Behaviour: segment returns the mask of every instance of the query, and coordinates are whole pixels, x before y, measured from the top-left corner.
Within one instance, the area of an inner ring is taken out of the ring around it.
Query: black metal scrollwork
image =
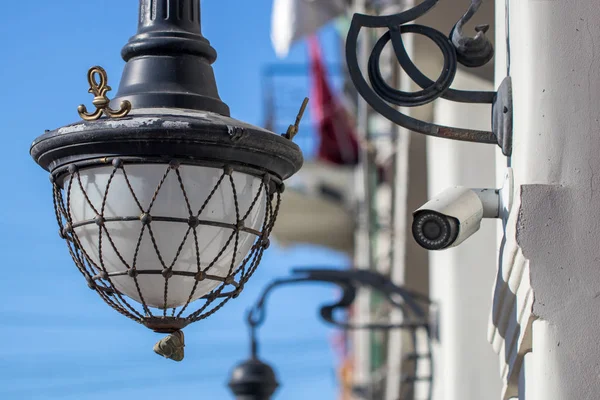
[[[360,95],[380,114],[391,121],[410,130],[432,136],[472,142],[498,144],[506,156],[510,156],[512,151],[512,90],[509,76],[502,83],[498,91],[470,91],[450,89],[459,63],[468,67],[478,67],[484,65],[491,60],[494,54],[493,46],[485,34],[489,27],[485,25],[477,25],[475,37],[464,36],[462,27],[476,12],[483,0],[472,0],[469,9],[457,23],[448,37],[436,29],[418,24],[407,24],[431,10],[440,0],[426,0],[413,8],[397,14],[386,16],[373,16],[361,14],[355,14],[352,20],[346,43],[346,59],[351,78]],[[430,103],[439,97],[456,102],[487,104],[492,104],[492,131],[485,131],[443,126],[425,122],[411,117],[399,111],[393,106],[414,107]],[[435,82],[425,76],[410,59],[402,38],[403,33],[419,34],[431,39],[442,52],[444,64],[440,75]],[[383,78],[380,69],[380,58],[385,45],[391,41],[397,59],[402,68],[421,89],[414,92],[407,92],[390,87]],[[368,63],[368,75],[371,86],[367,82],[360,68],[357,56],[358,39],[361,28],[387,28],[388,30],[374,45]]]

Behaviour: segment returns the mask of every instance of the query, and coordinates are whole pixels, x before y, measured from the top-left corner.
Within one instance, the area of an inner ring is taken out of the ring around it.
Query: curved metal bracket
[[[356,330],[357,329],[412,329],[428,326],[427,315],[421,303],[431,304],[430,300],[425,296],[397,286],[384,276],[367,270],[302,269],[294,269],[292,277],[278,279],[269,284],[263,291],[259,299],[249,311],[247,315],[248,324],[253,328],[262,325],[266,317],[266,301],[273,290],[281,286],[300,283],[330,283],[338,286],[341,290],[341,295],[338,301],[331,304],[323,305],[320,309],[320,314],[323,320],[339,328]],[[359,287],[367,287],[379,293],[393,306],[401,310],[404,315],[403,322],[395,324],[352,324],[336,319],[334,315],[336,309],[347,309],[353,304]]]
[[[313,268],[315,269],[296,269],[292,271],[292,276],[275,280],[266,286],[259,298],[247,314],[247,322],[250,328],[251,346],[251,354],[253,359],[258,359],[257,328],[264,323],[266,318],[266,302],[269,296],[278,287],[300,283],[328,283],[338,286],[341,290],[341,295],[336,302],[321,306],[320,313],[323,320],[339,328],[352,330],[361,329],[378,330],[401,329],[408,330],[412,339],[414,351],[406,354],[403,362],[408,360],[413,361],[420,359],[426,359],[431,368],[432,349],[430,339],[430,326],[427,313],[423,305],[429,306],[432,302],[425,296],[396,285],[383,275],[366,270],[338,270]],[[403,315],[402,323],[389,323],[353,324],[337,319],[334,314],[336,309],[347,309],[354,303],[359,287],[367,287],[383,296],[392,306],[401,310]],[[417,376],[416,361],[413,365],[412,374],[403,375],[402,382],[408,384],[410,394],[414,388],[414,382],[419,381],[429,382],[429,387],[427,399],[431,399],[431,386],[433,379],[433,369],[425,376]],[[427,352],[422,354],[417,351],[417,329],[424,329],[427,335]]]
[[[301,269],[294,269],[293,276],[275,280],[266,287],[257,301],[247,313],[247,322],[250,328],[252,347],[252,353],[255,357],[257,353],[256,329],[263,324],[266,318],[266,301],[274,289],[282,286],[300,283],[329,283],[338,286],[341,290],[341,295],[338,301],[321,306],[320,313],[323,320],[339,328],[353,330],[361,329],[378,330],[401,329],[413,329],[424,328],[429,330],[429,323],[426,312],[421,304],[431,304],[430,300],[424,295],[397,286],[383,275],[366,270]],[[384,323],[352,324],[335,318],[336,309],[348,309],[354,302],[359,287],[367,287],[381,294],[392,306],[401,310],[403,314],[403,322],[388,324]]]
[[[497,92],[456,90],[450,88],[455,76],[459,62],[468,67],[477,67],[485,64],[493,58],[494,49],[485,33],[488,27],[484,25],[476,27],[477,34],[473,38],[464,36],[462,27],[473,16],[481,4],[482,0],[472,0],[470,8],[454,27],[449,37],[430,27],[417,24],[407,24],[431,10],[439,0],[427,0],[404,12],[387,16],[372,16],[361,14],[355,14],[351,23],[346,42],[346,59],[350,76],[357,90],[369,105],[387,119],[409,130],[432,136],[472,142],[498,144],[502,149],[504,155],[510,156],[512,151],[512,105],[510,85],[510,78],[506,78]],[[429,123],[413,118],[397,110],[394,106],[407,107],[414,107],[430,103],[440,97],[451,101],[467,103],[491,104],[493,109],[493,132],[445,126]],[[423,74],[410,59],[402,38],[403,33],[411,33],[425,36],[432,40],[442,53],[444,60],[442,72],[435,82]],[[380,58],[385,45],[391,41],[397,59],[402,68],[421,89],[412,93],[391,88],[383,79],[380,69]],[[361,28],[385,28],[389,30],[376,42],[368,61],[369,85],[362,73],[357,56],[358,38]],[[503,110],[497,117],[497,110]]]

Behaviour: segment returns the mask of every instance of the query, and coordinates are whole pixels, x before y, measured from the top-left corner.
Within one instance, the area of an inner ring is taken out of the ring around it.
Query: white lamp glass
[[[128,221],[109,221],[116,217],[139,217],[142,213],[129,188],[122,170],[118,170],[110,183],[104,211],[105,226],[113,242],[114,248],[104,232],[100,243],[99,226],[95,224],[87,224],[73,229],[80,240],[82,248],[99,268],[103,265],[109,273],[124,271],[135,264],[136,270],[164,270],[163,262],[174,271],[198,272],[196,245],[192,228],[186,238],[188,223],[157,221],[156,217],[189,218],[189,211],[175,170],[170,170],[149,212],[153,219],[139,240],[143,225],[139,219]],[[114,167],[106,166],[79,170],[81,185],[75,175],[72,183],[67,179],[64,184],[65,200],[71,184],[69,205],[74,224],[93,219],[100,213],[108,182]],[[226,246],[233,229],[200,224],[196,229],[201,270],[206,270],[206,274],[224,277],[229,276],[236,237]],[[181,165],[178,169],[194,216],[196,215],[223,174],[223,169],[198,166]],[[134,278],[127,275],[110,277],[113,283],[120,292],[141,303],[143,298],[149,307],[164,308],[165,278],[160,274],[141,274],[137,276],[140,291],[136,286]],[[163,176],[169,167],[163,164],[134,164],[125,166],[125,171],[134,193],[143,209],[147,210]],[[225,176],[200,216],[200,220],[237,224],[236,211],[233,191],[229,176]],[[261,187],[261,178],[233,171],[232,176],[237,195],[240,218],[245,215]],[[173,275],[168,281],[167,308],[182,306],[187,302],[196,281],[193,276]],[[264,189],[244,222],[245,227],[262,232],[267,196]],[[248,253],[256,239],[256,235],[240,230],[238,245],[233,266],[234,272]],[[192,301],[208,293],[222,282],[206,279],[199,282],[193,296]],[[210,269],[206,269],[225,246],[226,248]],[[150,228],[163,261],[159,259],[150,232]],[[184,243],[177,259],[173,262],[182,242]]]

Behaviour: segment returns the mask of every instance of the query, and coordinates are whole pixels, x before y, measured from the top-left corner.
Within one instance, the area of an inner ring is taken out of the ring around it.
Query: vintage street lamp
[[[432,326],[429,313],[432,302],[425,296],[396,285],[386,277],[378,273],[362,269],[345,270],[325,269],[299,269],[292,271],[292,276],[274,280],[264,288],[259,298],[248,312],[246,321],[249,327],[251,350],[251,357],[235,367],[230,377],[229,386],[237,400],[269,400],[279,385],[272,367],[258,358],[259,349],[257,334],[258,329],[266,320],[266,304],[270,294],[277,288],[304,283],[323,283],[338,286],[341,292],[339,300],[333,304],[323,305],[320,309],[320,316],[326,322],[338,328],[350,330],[363,329],[378,330],[402,329],[409,332],[414,352],[407,354],[404,361],[411,361],[412,367],[411,371],[402,375],[401,398],[414,398],[414,386],[417,381],[428,383],[427,399],[431,399],[433,378],[432,351],[430,339]],[[377,321],[364,325],[350,323],[336,316],[336,310],[348,310],[355,301],[358,289],[362,287],[370,289],[378,293],[388,304],[402,312],[401,322]],[[426,360],[430,369],[427,375],[417,375],[417,360]],[[420,341],[417,334],[419,330],[425,332],[427,353],[420,353],[418,349]],[[353,388],[357,392],[363,392],[365,388]]]
[[[306,98],[296,123],[283,136],[231,118],[228,107],[219,97],[212,67],[217,54],[201,33],[200,0],[140,0],[138,31],[120,52],[126,63],[117,95],[112,101],[108,99],[109,86],[106,73],[100,66],[90,69],[87,76],[95,110],[89,112],[83,104],[77,110],[83,120],[43,134],[32,143],[31,155],[40,166],[50,172],[59,233],[66,242],[74,262],[93,290],[109,305],[120,313],[157,332],[173,334],[154,348],[158,353],[179,361],[183,356],[183,335],[180,330],[189,324],[210,316],[231,298],[237,296],[260,262],[278,213],[285,180],[299,170],[303,162],[301,151],[292,141],[306,104]]]

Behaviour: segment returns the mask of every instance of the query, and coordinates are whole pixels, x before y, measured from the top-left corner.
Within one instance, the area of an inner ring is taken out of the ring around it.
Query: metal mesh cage
[[[213,187],[189,188],[180,171],[188,165],[174,160],[167,165],[145,161],[116,159],[103,159],[100,165],[71,165],[60,174],[52,175],[54,205],[60,235],[66,242],[74,262],[87,281],[90,288],[96,291],[106,303],[121,314],[158,332],[172,333],[194,322],[208,317],[225,305],[232,298],[237,297],[260,263],[264,251],[269,245],[269,236],[276,220],[284,186],[278,178],[264,172],[243,167],[219,166],[205,166],[216,174]],[[179,206],[185,210],[186,216],[163,215],[154,208],[167,180],[174,179],[180,189]],[[137,192],[128,170],[147,166],[165,169],[155,188],[143,194],[153,193],[151,198],[143,198]],[[207,206],[215,197],[217,192],[225,191],[232,196],[233,214],[231,221],[218,221],[207,216]],[[184,234],[176,249],[165,250],[159,246],[155,225],[160,223],[179,224]],[[207,260],[199,243],[204,239],[200,230],[206,227],[218,228],[227,233],[216,255]],[[108,211],[111,203],[126,201],[111,194],[117,180],[126,188],[139,212],[129,215],[117,215]],[[140,232],[134,248],[124,251],[114,227],[126,223]],[[170,282],[176,278],[187,282],[189,290],[186,302],[170,307]],[[234,174],[252,177],[259,187],[251,195],[244,193],[247,210],[240,207],[240,183],[234,179]],[[151,304],[147,301],[148,291],[140,281],[151,276],[154,284],[159,281],[162,287],[162,304]],[[105,168],[106,182],[84,182],[86,173],[90,174],[91,168]],[[140,251],[154,252],[160,269],[140,265]],[[192,255],[187,268],[178,268],[176,264],[184,248]],[[90,212],[84,218],[74,205],[74,192]],[[107,265],[107,253],[116,257],[121,265],[117,268]],[[127,295],[121,289],[126,282],[135,284],[135,293]],[[249,240],[249,251],[238,257],[241,240]],[[244,225],[251,214],[263,216],[254,220],[259,229]],[[207,283],[213,287],[207,294],[198,295],[198,287]],[[227,263],[226,268],[217,271],[216,262]],[[143,239],[149,244],[146,250],[140,250]],[[163,254],[170,252],[175,256],[168,260]]]

